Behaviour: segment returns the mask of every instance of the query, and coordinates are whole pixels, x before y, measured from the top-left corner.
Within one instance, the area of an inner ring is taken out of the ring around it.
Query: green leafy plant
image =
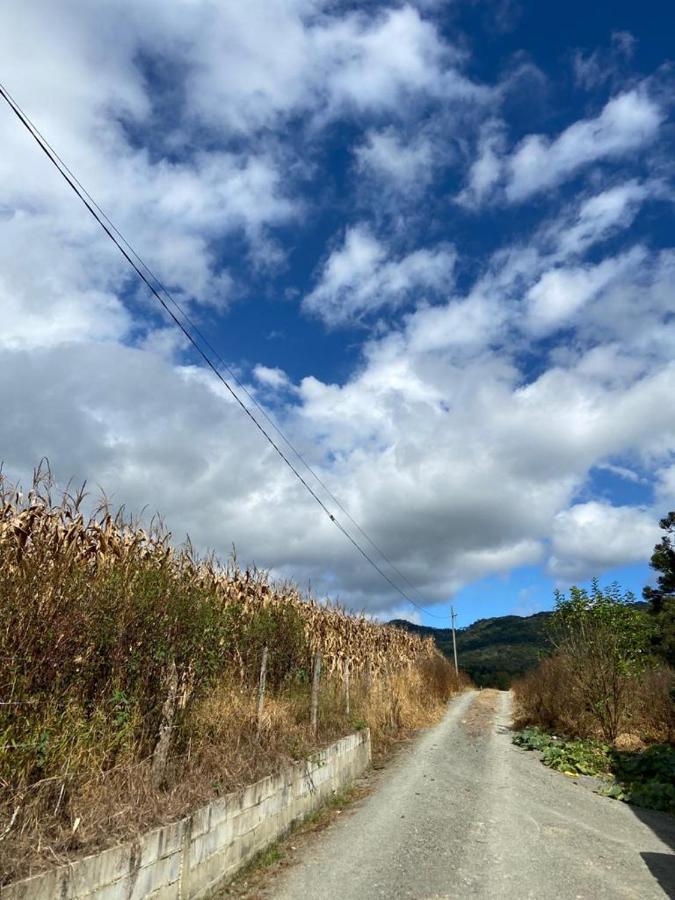
[[[612,751],[613,768],[620,791],[624,796],[618,798],[643,806],[675,813],[675,746],[664,744],[653,745],[640,753]]]
[[[600,791],[604,796],[641,806],[675,814],[675,747],[666,744],[654,745],[642,751],[631,752],[615,750],[605,743],[589,740],[568,740],[548,733],[536,727],[531,727],[515,733],[512,740],[514,744],[526,750],[540,751],[542,763],[555,770],[568,774],[585,775],[611,779],[611,783]]]
[[[611,764],[608,745],[600,742],[577,740],[566,740],[546,733],[536,728],[531,728],[514,735],[513,742],[521,748],[542,751],[542,763],[561,772],[594,776],[604,775],[609,772]]]

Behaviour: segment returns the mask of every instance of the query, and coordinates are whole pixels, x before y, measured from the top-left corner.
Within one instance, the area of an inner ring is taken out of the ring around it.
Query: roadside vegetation
[[[602,779],[606,784],[599,791],[606,796],[643,806],[675,814],[675,747],[668,744],[654,744],[641,751],[619,750],[609,744],[591,739],[565,739],[536,728],[531,727],[515,733],[513,742],[524,749],[540,751],[542,763],[569,776],[590,776]]]
[[[233,559],[223,568],[213,557],[199,558],[189,543],[176,549],[159,520],[146,529],[104,504],[85,516],[83,493],[52,499],[50,473],[41,471],[27,497],[3,481],[0,490],[0,884],[134,834],[141,829],[179,816],[195,805],[250,782],[350,731],[368,725],[376,752],[439,718],[450,695],[462,687],[448,661],[427,641],[304,596],[293,584],[273,585],[263,572],[241,569]],[[317,732],[310,727],[310,684],[318,653],[321,657]],[[258,695],[262,657],[267,656],[266,689],[261,714]]]
[[[543,763],[568,774],[604,776],[612,781],[606,790],[608,796],[675,813],[675,673],[673,669],[673,617],[675,609],[675,512],[660,521],[665,534],[652,555],[651,566],[659,573],[656,587],[645,587],[644,596],[650,603],[638,605],[634,596],[615,585],[602,589],[596,580],[590,591],[573,586],[568,595],[557,592],[555,610],[547,625],[550,651],[537,668],[514,684],[517,732],[513,741],[523,748],[541,750]]]

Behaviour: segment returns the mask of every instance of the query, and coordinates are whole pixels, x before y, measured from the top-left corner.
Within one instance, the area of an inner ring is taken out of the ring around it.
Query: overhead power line
[[[211,358],[194,336],[195,333],[201,342],[222,366],[305,468],[352,524],[396,574],[415,591],[414,586],[364,530],[329,488],[224,359],[203,334],[187,313],[115,225],[4,86],[0,83],[0,94],[15,115],[131,267],[159,302],[167,314],[260,432],[328,517],[360,554],[396,592],[412,605],[433,618],[443,618],[425,608],[392,580],[351,535],[325,504],[250,410],[214,364]]]
[[[358,531],[389,566],[414,592],[418,590],[358,523],[298,450],[264,407],[248,389],[220,353],[209,341],[183,307],[121,232],[80,181],[37,127],[22,109],[24,116],[34,131],[85,196],[134,258],[188,324],[194,332],[228,373],[231,378],[255,406],[296,457]],[[15,106],[19,107],[15,100],[9,95]]]

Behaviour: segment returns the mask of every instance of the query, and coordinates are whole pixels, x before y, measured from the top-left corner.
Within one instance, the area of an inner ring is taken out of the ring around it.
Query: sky
[[[421,613],[400,597],[339,533],[160,309],[7,108],[0,108],[0,452],[6,478],[28,485],[32,468],[47,456],[58,484],[86,482],[135,514],[161,512],[173,535],[226,559],[235,545],[238,559],[367,613],[445,626],[451,602],[462,626],[482,617],[550,609],[554,590],[598,576],[640,593],[661,516],[675,507],[674,49],[675,7],[656,1],[553,4],[508,0],[427,0],[352,2],[333,0],[99,0],[5,0],[0,42],[1,80],[239,378],[399,571],[395,572],[368,547],[394,581],[430,611]]]

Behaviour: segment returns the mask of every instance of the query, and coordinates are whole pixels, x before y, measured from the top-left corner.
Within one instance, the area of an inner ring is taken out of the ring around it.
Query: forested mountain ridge
[[[478,620],[465,628],[457,629],[456,636],[459,667],[468,673],[477,685],[507,689],[515,678],[534,668],[551,647],[547,637],[546,626],[553,611],[544,611],[528,616],[509,615]],[[451,628],[436,628],[412,623],[402,619],[396,619],[388,623],[424,637],[433,637],[438,647],[448,658],[452,658],[453,653]],[[635,605],[647,611],[648,604],[638,600]]]
[[[542,612],[526,617],[512,615],[478,620],[468,627],[457,630],[456,635],[459,664],[479,686],[492,686],[504,689],[509,687],[512,680],[535,667],[548,646],[545,630],[546,621],[551,616],[551,612]],[[437,628],[414,624],[400,618],[389,623],[425,637],[433,637],[440,650],[452,659],[452,632],[450,628]]]

